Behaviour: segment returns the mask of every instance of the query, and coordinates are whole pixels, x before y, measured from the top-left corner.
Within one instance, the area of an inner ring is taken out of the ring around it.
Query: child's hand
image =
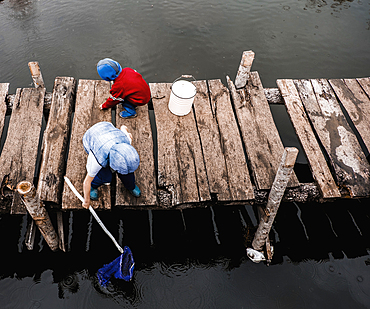
[[[87,209],[89,208],[90,204],[90,199],[88,198],[87,200],[86,198],[82,204],[83,207]]]
[[[128,128],[126,127],[128,126],[122,125],[120,129],[122,131],[126,133],[130,141],[130,145],[132,141],[132,134],[127,131]]]

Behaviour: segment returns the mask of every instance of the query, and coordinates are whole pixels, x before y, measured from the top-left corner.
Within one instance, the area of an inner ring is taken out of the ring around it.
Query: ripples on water
[[[118,60],[122,65],[134,67],[150,82],[170,82],[182,74],[192,74],[198,79],[224,78],[226,74],[234,77],[243,50],[253,49],[257,54],[253,69],[258,70],[265,86],[274,88],[276,78],[306,78],[329,77],[334,78],[367,76],[370,60],[368,51],[370,47],[369,39],[370,33],[369,0],[339,1],[318,0],[272,1],[159,1],[154,0],[126,1],[63,1],[9,0],[0,2],[0,58],[2,62],[0,81],[11,82],[11,89],[14,93],[16,87],[26,87],[31,83],[26,63],[36,60],[40,62],[47,88],[51,90],[55,76],[72,76],[78,78],[98,79],[95,68],[97,60],[108,56]]]
[[[40,251],[40,234],[36,238],[34,251],[29,251],[22,245],[19,253],[17,249],[19,239],[24,239],[24,218],[15,216],[2,216],[0,222],[0,234],[10,236],[0,238],[0,245],[4,253],[0,276],[0,302],[7,308],[213,308],[311,308],[315,307],[330,308],[366,308],[370,292],[369,252],[370,244],[370,214],[367,208],[368,200],[360,202],[328,204],[324,206],[317,204],[283,203],[277,216],[271,236],[275,249],[275,254],[269,268],[264,264],[255,264],[246,257],[244,244],[248,236],[245,227],[253,228],[253,210],[251,206],[241,207],[213,207],[213,212],[208,209],[183,210],[183,217],[180,211],[152,211],[152,228],[149,223],[149,214],[145,211],[115,211],[101,214],[102,219],[117,239],[124,225],[123,245],[129,245],[136,261],[133,282],[113,279],[107,288],[100,287],[95,273],[102,266],[117,257],[119,253],[98,225],[87,212],[73,212],[73,232],[67,253],[58,252],[52,253],[45,244]],[[70,223],[70,215],[65,212],[64,219],[67,227]],[[217,228],[219,242],[215,237],[214,224]]]

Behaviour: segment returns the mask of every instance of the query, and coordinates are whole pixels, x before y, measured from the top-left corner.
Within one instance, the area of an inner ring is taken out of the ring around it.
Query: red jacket
[[[103,109],[109,108],[113,107],[122,101],[119,99],[123,99],[126,101],[138,106],[144,105],[148,103],[151,97],[150,89],[148,85],[139,73],[134,70],[130,68],[124,68],[117,78],[115,79],[112,87],[110,91],[111,95],[102,106]]]

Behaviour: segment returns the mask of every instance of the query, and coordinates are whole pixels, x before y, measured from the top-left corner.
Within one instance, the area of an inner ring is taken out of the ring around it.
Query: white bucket
[[[189,75],[183,75],[172,83],[171,89],[171,93],[169,102],[168,107],[170,111],[174,114],[178,116],[183,116],[188,114],[191,110],[195,95],[196,95],[196,87],[190,81],[183,80],[179,78],[193,78],[195,80],[193,76]]]

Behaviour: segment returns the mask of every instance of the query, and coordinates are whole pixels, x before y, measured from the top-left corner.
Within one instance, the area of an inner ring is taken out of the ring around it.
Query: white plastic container
[[[191,110],[195,95],[196,95],[196,87],[189,81],[181,79],[179,78],[192,78],[195,80],[192,75],[183,75],[174,81],[171,87],[171,93],[169,102],[168,107],[170,111],[174,114],[178,116],[183,116],[188,114]]]

